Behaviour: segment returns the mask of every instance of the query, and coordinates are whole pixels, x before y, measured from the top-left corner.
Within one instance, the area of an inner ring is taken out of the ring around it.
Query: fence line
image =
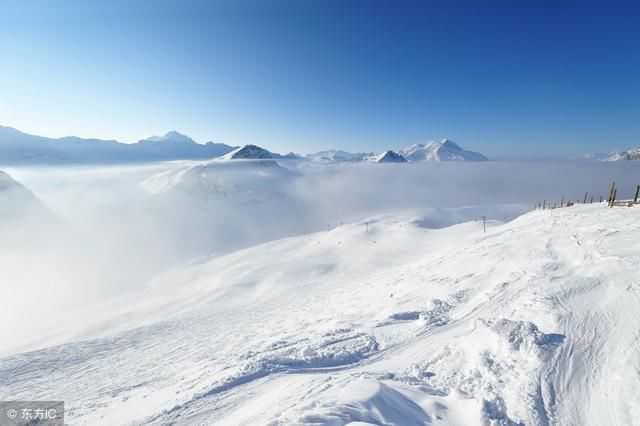
[[[607,204],[609,207],[620,206],[626,206],[631,207],[637,204],[640,204],[640,185],[636,185],[635,195],[633,199],[629,200],[617,200],[618,189],[614,181],[611,185],[607,199]],[[563,196],[560,202],[559,208],[574,206],[574,204],[580,204],[580,199],[582,198],[582,204],[587,204],[587,200],[589,199],[589,205],[593,203],[595,198],[592,193],[590,198],[589,198],[590,192],[585,192],[584,197],[581,197],[576,198],[575,203],[568,199],[565,204],[565,197]],[[536,203],[534,207],[535,210],[539,210],[556,209],[557,207],[556,203],[548,202],[546,199],[541,202]],[[601,194],[599,198],[599,203],[604,202],[604,198]]]

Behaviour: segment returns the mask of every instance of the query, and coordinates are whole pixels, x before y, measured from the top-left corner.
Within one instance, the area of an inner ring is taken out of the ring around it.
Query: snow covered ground
[[[0,394],[17,399],[65,399],[69,424],[214,424],[237,425],[332,424],[398,424],[585,425],[634,424],[640,416],[640,278],[640,211],[637,207],[608,209],[602,204],[530,212],[508,223],[490,221],[484,234],[481,223],[473,221],[434,230],[437,212],[384,215],[317,233],[278,240],[224,255],[199,258],[179,269],[162,275],[143,291],[71,314],[50,336],[3,347],[5,355],[0,361]]]

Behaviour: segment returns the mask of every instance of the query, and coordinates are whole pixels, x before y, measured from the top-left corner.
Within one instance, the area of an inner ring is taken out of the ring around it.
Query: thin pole
[[[640,185],[637,185],[637,186],[634,199],[634,203],[637,203],[640,195]]]
[[[482,216],[483,222],[483,232],[486,233],[486,216]]]
[[[586,192],[584,197],[583,204],[586,204],[588,192]]]

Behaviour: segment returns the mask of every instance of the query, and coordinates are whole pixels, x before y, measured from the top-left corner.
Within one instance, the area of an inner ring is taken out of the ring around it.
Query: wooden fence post
[[[615,187],[615,180],[611,185],[608,198],[608,203],[611,203],[614,195]]]
[[[614,205],[617,193],[617,188],[614,188],[613,191],[610,204],[610,207],[613,207]]]

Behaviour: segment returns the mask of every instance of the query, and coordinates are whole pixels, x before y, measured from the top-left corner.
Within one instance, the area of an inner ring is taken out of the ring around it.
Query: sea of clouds
[[[220,179],[225,191],[203,198],[201,181],[195,180],[196,189],[152,194],[142,184],[157,173],[192,167],[196,162],[174,162],[124,166],[4,168],[12,177],[30,189],[56,218],[53,222],[36,223],[31,219],[0,228],[0,299],[10,301],[0,316],[3,325],[0,339],[24,339],[45,329],[61,313],[141,288],[157,275],[201,256],[220,254],[279,238],[326,230],[338,224],[359,221],[375,215],[408,209],[424,212],[423,224],[428,227],[441,227],[485,216],[491,219],[507,221],[534,208],[537,202],[583,201],[586,192],[588,201],[606,196],[612,181],[618,182],[619,198],[630,198],[640,182],[640,162],[458,162],[395,164],[321,164],[281,160],[280,165],[292,172],[272,181],[266,175],[254,177],[271,183],[245,181],[238,183],[222,169],[208,168],[206,179]]]

